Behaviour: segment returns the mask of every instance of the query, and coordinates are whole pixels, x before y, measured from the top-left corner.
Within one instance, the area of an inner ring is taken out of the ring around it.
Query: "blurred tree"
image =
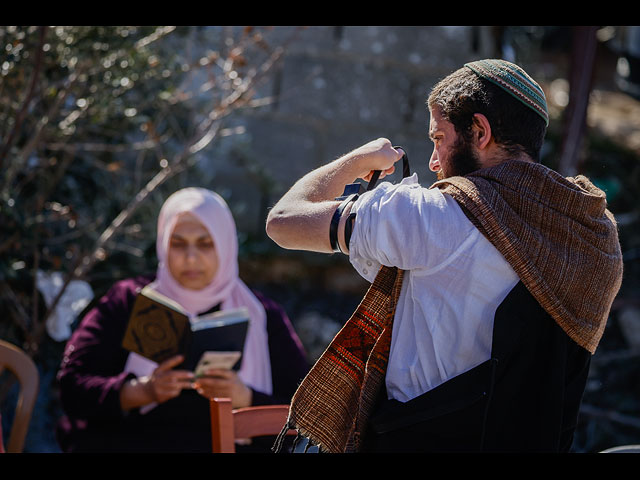
[[[161,27],[103,26],[41,27],[3,26],[0,31],[0,166],[3,173],[0,182],[0,309],[4,314],[0,323],[0,336],[21,346],[32,356],[36,356],[46,337],[46,324],[68,286],[78,279],[84,279],[105,258],[126,254],[130,273],[149,266],[148,252],[155,228],[150,215],[162,200],[156,189],[180,172],[187,171],[218,138],[233,132],[225,123],[236,110],[265,102],[257,97],[256,86],[267,77],[284,50],[284,44],[273,48],[266,39],[272,29],[248,27]],[[45,302],[38,288],[38,272],[59,272],[63,279],[54,297]]]

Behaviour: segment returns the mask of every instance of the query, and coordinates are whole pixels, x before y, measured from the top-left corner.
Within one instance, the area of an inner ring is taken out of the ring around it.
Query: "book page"
[[[219,369],[230,370],[237,362],[241,356],[241,352],[236,351],[234,352],[217,352],[207,351],[202,356],[194,372],[196,377],[203,376],[205,371],[209,369]]]
[[[180,304],[168,297],[154,290],[149,284],[142,289],[140,293],[151,299],[183,314],[188,316],[187,312],[183,308]]]
[[[249,320],[249,311],[246,307],[215,312],[197,317],[192,320],[192,331],[221,326]]]

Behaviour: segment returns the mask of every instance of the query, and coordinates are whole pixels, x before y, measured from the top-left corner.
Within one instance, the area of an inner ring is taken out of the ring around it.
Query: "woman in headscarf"
[[[187,188],[170,195],[159,213],[156,245],[158,265],[155,277],[138,277],[117,282],[83,319],[67,344],[59,373],[60,396],[65,415],[58,426],[58,439],[64,452],[212,452],[208,398],[215,396],[231,398],[234,407],[289,402],[297,386],[308,370],[305,351],[282,307],[250,288],[238,276],[236,224],[224,200],[213,192],[198,188]],[[179,369],[182,357],[173,357],[158,365],[122,348],[121,343],[136,296],[146,285],[180,304],[194,321],[196,316],[214,311],[244,307],[249,310],[250,320],[241,366],[237,372],[230,370],[209,371],[206,377],[194,379],[193,372]]]

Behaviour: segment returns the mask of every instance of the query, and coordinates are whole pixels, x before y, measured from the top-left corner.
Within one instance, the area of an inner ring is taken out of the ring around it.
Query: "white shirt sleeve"
[[[380,183],[375,189],[360,196],[353,206],[351,211],[357,213],[349,246],[351,263],[361,275],[369,281],[373,281],[381,265],[396,266],[404,270],[412,270],[421,269],[429,272],[443,267],[465,242],[478,233],[452,198],[443,194],[437,189],[428,189],[421,186],[415,174],[394,185],[388,182]],[[461,225],[468,226],[461,230]]]

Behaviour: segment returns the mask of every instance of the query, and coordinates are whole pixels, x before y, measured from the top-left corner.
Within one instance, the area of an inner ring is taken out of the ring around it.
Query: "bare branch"
[[[129,144],[111,144],[92,142],[87,142],[70,144],[58,142],[54,143],[47,143],[46,147],[53,151],[65,151],[70,152],[74,151],[119,153],[131,151],[135,151],[150,150],[155,148],[159,141],[165,141],[169,139],[169,135],[165,135],[159,139],[146,140]]]
[[[140,40],[135,43],[134,47],[137,51],[141,49],[156,41],[172,32],[176,29],[176,26],[163,26],[158,28],[155,32]]]

